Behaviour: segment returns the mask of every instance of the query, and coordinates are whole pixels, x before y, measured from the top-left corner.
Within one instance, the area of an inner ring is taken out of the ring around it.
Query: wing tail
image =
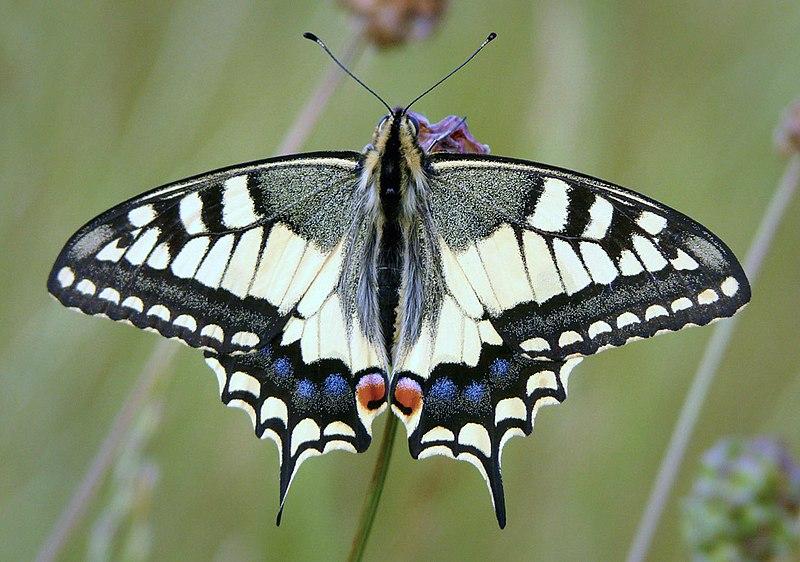
[[[475,466],[488,485],[499,527],[504,528],[506,519],[501,468],[502,450],[511,437],[531,434],[536,413],[542,405],[561,403],[566,397],[566,381],[572,368],[579,362],[579,358],[559,362],[534,360],[503,345],[483,344],[477,366],[454,363],[438,363],[426,377],[408,370],[398,372],[394,377],[391,394],[393,411],[405,423],[411,456],[418,459],[441,455],[468,462]]]
[[[369,368],[352,374],[345,363],[337,359],[321,359],[309,364],[304,361],[300,343],[296,341],[284,346],[277,339],[251,353],[229,356],[206,352],[206,361],[218,377],[221,399],[226,405],[243,409],[250,417],[257,438],[274,440],[278,449],[280,466],[279,491],[280,509],[277,520],[279,524],[289,488],[301,464],[309,458],[340,450],[359,453],[366,450],[371,442],[371,422],[385,407],[385,389],[388,383],[385,372],[377,368]]]

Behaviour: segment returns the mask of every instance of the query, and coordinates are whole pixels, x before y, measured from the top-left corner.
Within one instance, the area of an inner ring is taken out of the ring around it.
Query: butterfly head
[[[380,178],[379,185],[382,193],[395,197],[401,194],[410,183],[423,181],[423,169],[424,153],[418,141],[420,126],[419,121],[402,108],[396,108],[380,120],[374,132],[372,143],[367,149],[366,160],[375,176]]]
[[[418,139],[420,128],[419,120],[414,116],[408,113],[401,107],[396,107],[388,114],[381,118],[374,132],[372,145],[379,150],[385,150],[387,146],[395,143],[402,148],[411,148],[418,144]]]

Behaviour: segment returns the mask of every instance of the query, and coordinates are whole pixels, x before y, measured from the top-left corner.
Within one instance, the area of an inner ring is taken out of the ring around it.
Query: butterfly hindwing
[[[512,350],[500,342],[483,344],[477,365],[451,362],[438,363],[425,377],[413,371],[400,371],[394,374],[391,397],[394,411],[406,425],[411,455],[420,459],[435,455],[442,455],[471,463],[482,475],[490,491],[498,522],[501,527],[505,526],[505,503],[501,473],[501,458],[503,447],[511,437],[531,434],[536,413],[540,406],[561,403],[565,398],[569,372],[580,359],[559,362],[534,360]],[[440,330],[450,330],[452,326],[438,325]]]
[[[341,261],[341,241],[347,232],[359,154],[351,153],[320,153],[268,160],[225,169],[159,188],[116,206],[84,226],[70,239],[56,261],[48,282],[49,291],[64,304],[90,314],[101,314],[173,337],[193,346],[225,353],[246,351],[272,338],[283,325],[290,310],[298,306],[309,313],[333,288]],[[311,291],[305,303],[301,299]]]
[[[386,372],[377,367],[369,367],[353,373],[345,362],[337,358],[318,358],[310,363],[298,339],[286,344],[284,333],[254,351],[231,356],[206,352],[206,361],[218,376],[221,399],[226,405],[241,408],[248,414],[258,437],[271,439],[277,444],[280,466],[280,501],[282,509],[290,484],[302,462],[308,458],[337,450],[363,453],[371,442],[371,421],[385,409],[388,383]]]
[[[457,293],[477,301],[505,342],[533,356],[553,360],[591,354],[610,346],[693,325],[703,325],[721,317],[730,316],[750,299],[749,285],[738,261],[719,239],[695,221],[659,203],[609,183],[572,172],[525,162],[486,156],[435,155],[431,183],[431,210],[442,244],[468,280],[468,288],[455,279]],[[460,204],[454,208],[447,198],[460,197]]]

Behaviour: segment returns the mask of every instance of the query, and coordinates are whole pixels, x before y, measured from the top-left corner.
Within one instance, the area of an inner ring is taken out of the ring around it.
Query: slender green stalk
[[[359,521],[347,562],[360,562],[363,558],[380,501],[385,483],[393,448],[396,433],[397,417],[389,411],[387,421],[385,425],[381,445]]]

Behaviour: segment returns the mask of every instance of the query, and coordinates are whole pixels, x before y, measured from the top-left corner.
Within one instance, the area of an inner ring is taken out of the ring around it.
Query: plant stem
[[[390,410],[384,429],[381,445],[370,482],[369,487],[359,520],[359,522],[348,558],[348,562],[360,562],[363,558],[382,494],[391,458],[396,432],[397,418]]]
[[[740,316],[736,316],[718,324],[708,343],[689,390],[663,459],[655,482],[627,557],[627,562],[640,562],[644,560],[652,544],[652,540],[664,510],[713,379],[722,360]],[[791,160],[764,214],[745,261],[744,268],[751,283],[754,284],[783,215],[800,183],[800,156],[795,155]]]

